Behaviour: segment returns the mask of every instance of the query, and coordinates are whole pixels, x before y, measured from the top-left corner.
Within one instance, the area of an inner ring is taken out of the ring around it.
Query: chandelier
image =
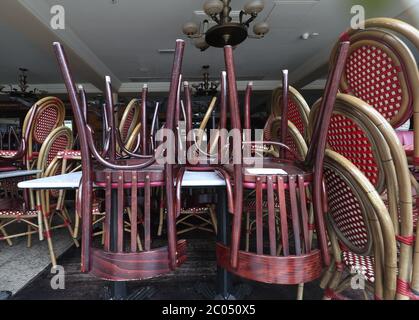
[[[218,86],[219,86],[219,82],[210,81],[209,78],[209,71],[208,73],[209,66],[205,64],[202,68],[204,72],[203,73],[203,80],[201,83],[197,84],[192,84],[192,86],[195,90],[195,95],[198,96],[213,96],[216,94]]]
[[[261,39],[269,32],[269,24],[264,20],[253,25],[253,34],[249,34],[248,31],[250,24],[264,8],[264,2],[259,0],[254,0],[247,2],[239,14],[239,22],[232,21],[231,13],[230,0],[207,0],[204,4],[203,9],[206,14],[217,24],[208,29],[209,22],[206,18],[200,26],[194,22],[188,22],[183,27],[183,33],[194,41],[195,46],[202,51],[206,50],[209,46],[218,47],[223,47],[227,45],[235,46],[243,42],[247,37]]]
[[[28,91],[29,86],[27,76],[28,69],[24,68],[19,68],[18,81],[18,88],[15,88],[13,85],[9,84],[10,89],[6,91],[4,86],[0,86],[0,94],[4,95],[8,95],[11,100],[19,102],[27,106],[31,106],[39,97],[39,95],[48,93],[46,91],[35,89]]]

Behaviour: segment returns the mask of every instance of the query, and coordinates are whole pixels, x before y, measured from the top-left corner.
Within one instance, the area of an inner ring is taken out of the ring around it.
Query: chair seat
[[[26,211],[20,210],[14,210],[2,209],[4,210],[0,210],[0,218],[5,218],[5,217],[9,218],[18,217],[37,217],[38,212],[35,210]]]
[[[209,207],[184,207],[186,208],[181,208],[181,213],[194,214],[198,214],[207,213],[209,209]],[[165,207],[165,213],[167,213],[167,209]]]
[[[79,150],[64,150],[57,153],[57,157],[60,158],[66,159],[79,160],[81,159],[81,151]]]
[[[5,157],[11,157],[16,155],[17,153],[17,151],[15,150],[0,150],[0,156]]]
[[[370,256],[361,256],[349,251],[342,251],[342,260],[345,265],[352,271],[350,272],[356,272],[364,276],[365,280],[373,284],[375,280],[374,269],[374,257]]]

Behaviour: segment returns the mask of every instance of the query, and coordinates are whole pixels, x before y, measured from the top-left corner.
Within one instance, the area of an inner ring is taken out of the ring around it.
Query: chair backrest
[[[327,197],[328,212],[327,216],[331,230],[330,237],[334,254],[338,254],[340,259],[339,245],[334,242],[335,235],[345,250],[361,256],[370,255],[374,256],[374,276],[375,296],[382,299],[394,299],[396,288],[397,264],[397,249],[394,231],[391,220],[384,202],[366,177],[347,159],[331,150],[327,150],[324,165],[324,180]],[[365,271],[361,270],[357,271],[361,273]]]
[[[408,270],[410,266],[410,257],[412,253],[413,222],[412,195],[410,181],[410,174],[405,154],[395,132],[385,118],[363,101],[355,97],[343,94],[339,94],[337,98],[334,111],[328,131],[328,147],[350,159],[368,179],[379,193],[386,191],[389,216],[392,221],[393,227],[401,248],[398,279],[405,282],[409,279]],[[311,116],[315,117],[318,110],[318,102],[312,107]]]
[[[306,137],[306,131],[308,123],[308,118],[310,111],[310,109],[302,95],[294,88],[291,86],[289,86],[288,97],[288,120],[292,122],[297,128],[299,130],[303,137]],[[283,91],[282,87],[279,87],[274,90],[272,94],[271,111],[270,118],[281,117],[282,113],[283,99],[282,100]],[[270,134],[267,131],[266,134]],[[267,137],[269,141],[269,136],[267,136]]]
[[[395,19],[387,18],[373,18],[365,21],[365,28],[357,30],[349,29],[340,37],[351,42],[350,51],[345,67],[344,73],[340,82],[340,88],[341,92],[353,95],[367,102],[384,116],[393,127],[397,128],[409,119],[412,115],[414,110],[418,110],[419,104],[419,93],[416,89],[419,85],[419,74],[416,61],[410,50],[397,35],[401,35],[410,41],[418,48],[419,40],[419,31],[406,23]]]
[[[119,130],[121,135],[122,141],[126,143],[132,132],[137,125],[140,121],[140,99],[132,99],[128,104],[125,109],[121,118],[119,125]]]
[[[41,178],[59,174],[61,174],[61,168],[56,160],[58,154],[71,149],[73,144],[73,139],[72,130],[65,126],[61,126],[53,130],[47,137],[41,147],[37,161],[37,170],[41,170],[41,172],[37,174],[37,178]],[[53,189],[46,193],[56,198],[58,198],[63,191]],[[50,212],[49,207],[47,212]]]
[[[72,130],[64,126],[62,126],[55,129],[48,135],[43,144],[40,150],[39,155],[37,161],[37,169],[43,171],[37,175],[39,177],[44,177],[45,171],[49,165],[57,155],[60,152],[71,149],[73,142]]]
[[[30,121],[31,117],[31,112],[28,112],[24,120],[22,127],[22,132],[25,132],[27,127],[31,127],[30,131],[30,135],[28,143],[27,155],[28,159],[32,159],[33,148],[35,144],[42,145],[45,140],[52,131],[56,128],[63,125],[65,116],[65,105],[59,98],[53,97],[45,97],[36,102],[32,108],[36,107],[36,114],[32,121]]]

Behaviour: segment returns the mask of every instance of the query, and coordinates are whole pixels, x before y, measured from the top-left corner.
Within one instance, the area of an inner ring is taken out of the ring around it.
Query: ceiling
[[[75,68],[76,81],[88,84],[88,89],[93,91],[102,88],[103,75],[111,75],[115,90],[121,92],[136,92],[143,82],[148,82],[151,89],[155,91],[167,89],[173,54],[158,54],[158,49],[172,49],[177,38],[186,38],[181,31],[183,23],[192,20],[200,23],[204,17],[193,14],[195,10],[202,10],[203,0],[117,0],[115,5],[110,0],[3,0],[0,15],[0,30],[3,45],[0,51],[0,83],[15,83],[19,66],[29,68],[29,83],[57,91],[64,90],[52,51],[51,41],[60,40],[71,52],[69,57]],[[328,52],[340,33],[349,27],[351,16],[350,8],[356,3],[365,6],[367,18],[381,16],[400,17],[417,26],[419,14],[419,0],[363,0],[265,0],[265,9],[256,20],[264,20],[271,10],[268,20],[271,30],[263,40],[248,39],[234,50],[238,80],[255,80],[255,89],[267,90],[276,86],[283,68],[289,69],[291,80],[304,84],[304,79],[322,77],[323,73],[315,76],[315,71],[327,62]],[[187,39],[183,69],[184,79],[197,80],[202,75],[201,65],[210,65],[210,74],[216,78],[224,65],[222,49],[214,48],[201,52]],[[49,27],[51,5],[61,4],[65,7],[66,29],[55,31]],[[247,0],[232,0],[232,10],[240,10]],[[304,41],[300,36],[305,32],[318,32],[319,36]],[[139,83],[131,82],[134,77]]]

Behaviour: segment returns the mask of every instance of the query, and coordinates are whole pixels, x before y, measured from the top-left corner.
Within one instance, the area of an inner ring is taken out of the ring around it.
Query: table
[[[12,171],[0,172],[0,179],[14,178],[17,177],[29,176],[34,175],[41,172],[41,170],[16,170]],[[7,291],[0,291],[0,300],[6,300],[11,296],[11,292]]]
[[[224,178],[216,172],[210,171],[185,171],[182,183],[182,187],[192,188],[201,187],[216,188],[217,192],[217,213],[218,229],[217,240],[223,244],[228,245],[227,229],[229,225],[229,216],[227,208],[227,198],[225,188],[226,184]],[[20,182],[18,188],[42,189],[78,189],[82,175],[81,171],[77,172],[37,179]],[[217,267],[217,280],[215,293],[211,293],[211,290],[201,287],[202,294],[206,295],[207,299],[211,295],[214,297],[224,299],[236,299],[232,293],[233,289],[232,290],[231,274],[224,269]],[[113,297],[119,299],[126,296],[125,282],[115,282],[112,294]]]
[[[38,173],[42,172],[42,170],[14,170],[16,171],[12,171],[0,172],[0,179],[14,178],[17,177],[29,176],[34,175]]]

